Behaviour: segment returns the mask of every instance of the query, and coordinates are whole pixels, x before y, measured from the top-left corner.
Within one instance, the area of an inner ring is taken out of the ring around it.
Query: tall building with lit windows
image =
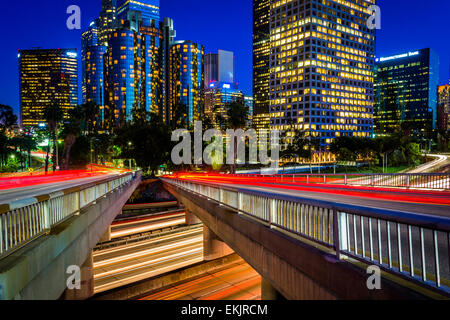
[[[170,85],[169,102],[173,109],[180,105],[186,106],[187,112],[185,116],[188,122],[192,124],[195,120],[200,120],[203,113],[204,105],[204,46],[190,41],[177,41],[172,45],[170,55]]]
[[[103,108],[104,104],[104,89],[103,66],[103,57],[106,51],[106,46],[100,44],[99,38],[98,27],[99,19],[93,21],[87,31],[82,34],[82,44],[81,48],[82,60],[82,83],[83,103],[94,103]]]
[[[443,85],[438,87],[438,97],[437,128],[439,133],[450,132],[450,124],[449,120],[450,110],[450,85]]]
[[[258,129],[268,129],[269,119],[269,79],[270,39],[270,16],[271,0],[253,0],[253,85],[254,115],[259,120],[253,124]]]
[[[314,151],[316,161],[319,155],[322,161],[332,161],[332,155],[327,152],[327,147],[336,137],[345,136],[370,137],[373,131],[374,64],[375,56],[375,30],[370,30],[366,24],[370,16],[369,6],[375,4],[375,0],[271,0],[270,16],[270,128],[282,130],[289,137],[284,143],[289,143],[295,130],[303,131],[312,138],[320,140],[320,149]]]
[[[116,29],[108,34],[108,46],[104,56],[105,106],[105,117],[109,127],[116,126],[132,120],[136,117],[145,117],[151,113],[159,113],[159,107],[161,94],[160,47],[159,0],[145,0],[140,1],[128,0],[117,0],[117,6]]]
[[[389,134],[401,129],[410,131],[411,136],[419,138],[430,138],[436,128],[437,114],[437,88],[439,84],[439,56],[431,49],[427,48],[422,50],[406,52],[390,56],[376,58],[375,105],[374,113],[375,129],[376,134]]]
[[[116,22],[117,6],[117,0],[102,0],[102,6],[100,16],[98,20],[99,44],[103,45],[107,45],[108,37],[108,33],[112,32],[117,26]]]
[[[176,35],[176,31],[174,27],[174,22],[171,18],[165,17],[163,21],[160,24],[161,43],[160,58],[161,72],[160,76],[161,88],[161,101],[162,99],[160,114],[165,123],[168,124],[171,122],[173,115],[173,110],[170,104],[170,79],[171,73],[170,64],[171,58],[170,54],[172,45],[174,44]]]
[[[78,76],[77,49],[37,49],[33,50],[19,50],[18,59],[19,59],[20,97],[21,122],[24,127],[37,126],[46,122],[43,116],[44,109],[54,104],[61,107],[66,118],[69,110],[78,105]]]
[[[117,0],[102,0],[102,8],[99,19],[98,23],[99,37],[99,44],[103,45],[107,45],[108,33],[112,31],[116,28],[116,20]]]

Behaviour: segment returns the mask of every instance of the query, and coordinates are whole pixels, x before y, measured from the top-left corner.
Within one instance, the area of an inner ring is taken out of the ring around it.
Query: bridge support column
[[[111,227],[110,225],[105,233],[99,241],[99,243],[107,242],[111,240]]]
[[[267,280],[263,278],[262,277],[261,288],[261,300],[286,300]]]
[[[204,259],[205,261],[209,261],[221,258],[234,253],[234,251],[214,233],[211,229],[204,225],[203,230],[203,237]]]
[[[185,210],[186,224],[189,225],[194,225],[202,223],[202,222],[196,215],[191,212],[187,210]]]
[[[92,250],[90,254],[84,263],[80,268],[81,285],[80,289],[66,289],[63,295],[64,300],[86,300],[94,295],[94,277],[93,256]]]

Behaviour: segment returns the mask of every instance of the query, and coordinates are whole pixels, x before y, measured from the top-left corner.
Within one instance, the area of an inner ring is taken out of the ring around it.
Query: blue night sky
[[[19,1],[0,1],[0,20],[3,26],[0,32],[1,45],[0,56],[0,104],[11,105],[17,112],[19,108],[19,95],[17,50],[36,47],[49,48],[80,48],[81,30],[70,31],[66,28],[67,6],[74,4],[79,5],[82,11],[82,30],[86,29],[90,22],[99,15],[102,0],[21,0]],[[225,1],[203,0],[188,1],[184,0],[161,0],[161,17],[169,16],[174,19],[178,40],[191,40],[204,44],[207,53],[221,49],[235,51],[236,78],[245,94],[251,94],[252,86],[252,0],[229,0]],[[427,47],[433,47],[440,57],[441,65],[441,83],[447,83],[449,76],[450,44],[448,33],[448,22],[450,14],[450,0],[378,0],[382,11],[382,29],[378,32],[377,43],[377,56],[384,56]]]

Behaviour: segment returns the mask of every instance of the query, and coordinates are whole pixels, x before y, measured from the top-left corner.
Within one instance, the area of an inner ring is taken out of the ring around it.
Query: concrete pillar
[[[262,277],[261,288],[261,300],[265,301],[270,300],[286,300],[267,280],[263,278]]]
[[[202,223],[202,222],[196,215],[191,212],[187,210],[185,210],[185,214],[186,224],[189,225],[194,225]]]
[[[90,254],[84,263],[80,268],[81,274],[81,284],[80,289],[66,289],[63,295],[63,300],[86,300],[94,295],[94,278],[93,257],[92,250]]]
[[[214,233],[211,229],[204,225],[203,230],[203,236],[204,258],[205,261],[209,261],[221,258],[234,253],[234,251]]]
[[[111,240],[111,226],[109,226],[107,230],[104,235],[103,235],[99,241],[99,243],[107,242]]]

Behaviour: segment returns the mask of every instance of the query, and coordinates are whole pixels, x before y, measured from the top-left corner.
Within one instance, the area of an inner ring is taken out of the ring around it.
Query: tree
[[[227,127],[234,130],[241,129],[245,128],[247,122],[248,114],[248,107],[241,103],[235,102],[229,104],[227,110]],[[234,174],[236,171],[237,147],[238,143],[237,140],[237,136],[235,134],[233,142],[235,146],[234,148],[233,163],[230,168],[230,173]]]
[[[17,116],[13,114],[13,109],[9,106],[0,104],[0,129],[3,133],[4,132],[9,129],[10,129],[17,124]]]
[[[71,150],[77,139],[81,134],[81,129],[82,111],[78,109],[73,109],[69,112],[69,116],[68,120],[64,124],[63,129],[61,133],[64,139],[63,158],[63,166],[62,166],[64,170],[68,170],[69,168]]]
[[[150,114],[150,121],[138,120],[128,123],[121,127],[116,129],[116,135],[114,143],[121,149],[120,157],[127,159],[135,159],[137,165],[142,168],[144,172],[150,172],[154,175],[160,166],[169,160],[172,147],[170,128],[162,122],[162,120],[155,114]]]
[[[45,163],[45,172],[48,172],[49,157],[50,145],[51,143],[53,146],[52,159],[53,167],[53,171],[57,170],[56,169],[56,148],[57,138],[56,133],[60,123],[63,119],[64,114],[62,109],[55,103],[52,104],[44,109],[43,116],[46,121],[49,135],[49,143]]]
[[[171,126],[172,130],[174,130],[182,128],[188,128],[188,108],[185,104],[179,103],[177,103],[174,108],[173,111],[173,116],[171,122]]]

